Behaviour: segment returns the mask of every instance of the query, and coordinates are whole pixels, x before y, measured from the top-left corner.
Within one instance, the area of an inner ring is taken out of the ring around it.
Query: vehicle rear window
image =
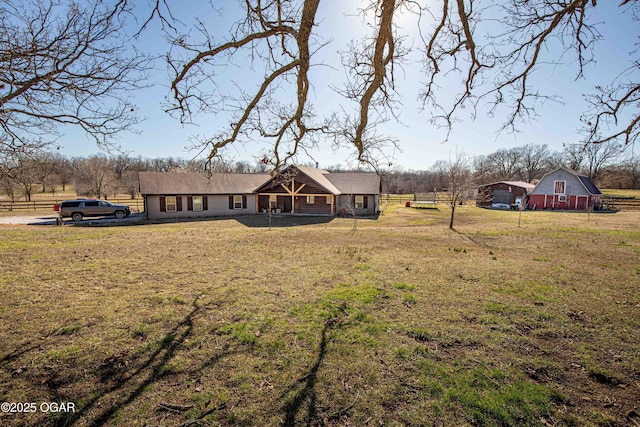
[[[67,208],[68,207],[76,207],[80,206],[80,202],[78,201],[73,201],[69,202],[63,202],[61,205],[61,207]]]

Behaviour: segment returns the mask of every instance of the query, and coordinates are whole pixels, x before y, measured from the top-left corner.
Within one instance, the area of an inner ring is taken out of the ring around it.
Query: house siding
[[[378,210],[377,201],[377,197],[374,195],[363,195],[366,199],[365,203],[366,207],[361,209],[356,209],[355,216],[367,216],[376,214]],[[350,216],[351,214],[346,212],[346,208],[353,205],[353,200],[356,195],[343,195],[336,196],[337,202],[337,214],[345,216]]]
[[[314,203],[310,204],[307,203],[307,196],[306,195],[302,196],[296,196],[295,201],[295,213],[306,214],[331,215],[331,202],[327,203],[327,198],[332,197],[329,195],[314,195]]]
[[[254,195],[250,194],[242,196],[246,196],[246,205],[244,209],[229,209],[229,195],[205,195],[207,198],[207,210],[199,211],[188,211],[188,197],[191,195],[178,195],[177,198],[181,199],[182,207],[182,211],[172,212],[161,212],[161,195],[147,195],[145,208],[148,219],[188,218],[199,218],[251,214],[255,214],[256,210],[255,199]]]

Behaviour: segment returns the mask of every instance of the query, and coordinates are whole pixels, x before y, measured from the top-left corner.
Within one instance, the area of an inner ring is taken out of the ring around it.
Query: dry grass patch
[[[518,213],[461,208],[455,233],[447,230],[448,211],[418,211],[393,205],[376,220],[358,220],[355,233],[352,219],[269,229],[250,219],[156,224],[126,227],[4,227],[0,238],[0,393],[6,401],[72,401],[78,409],[75,413],[0,414],[2,425],[168,425],[609,425],[639,423],[640,367],[640,289],[637,270],[640,265],[639,214],[592,215],[526,211],[518,228]]]

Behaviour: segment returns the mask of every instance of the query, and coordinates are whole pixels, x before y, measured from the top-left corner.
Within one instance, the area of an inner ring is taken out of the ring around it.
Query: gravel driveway
[[[48,215],[26,216],[23,215],[19,216],[0,216],[0,225],[56,225],[56,215]],[[112,217],[98,218],[88,218],[76,223],[69,218],[64,220],[65,225],[116,225],[126,223],[134,223],[144,220],[144,215],[139,213],[138,214],[134,214],[122,219],[117,219]]]

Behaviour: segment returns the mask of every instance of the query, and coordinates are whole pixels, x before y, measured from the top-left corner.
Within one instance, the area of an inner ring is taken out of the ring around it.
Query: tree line
[[[86,157],[68,157],[56,153],[46,152],[27,155],[17,156],[0,163],[0,192],[13,202],[17,200],[31,201],[32,195],[39,193],[48,193],[54,196],[60,191],[67,191],[68,186],[72,186],[79,196],[105,198],[119,194],[128,194],[133,198],[138,194],[139,188],[138,173],[142,171],[157,172],[192,172],[203,173],[207,172],[234,173],[267,173],[267,165],[260,162],[237,161],[230,163],[215,162],[208,164],[201,160],[175,157],[153,158],[134,157],[123,154],[115,155],[98,154]]]
[[[635,189],[640,188],[640,155],[632,153],[629,147],[611,143],[593,144],[564,144],[563,149],[559,151],[552,150],[545,144],[530,144],[522,146],[499,149],[487,155],[479,155],[466,159],[461,166],[457,158],[453,160],[440,160],[434,163],[432,167],[426,170],[405,170],[401,167],[391,169],[383,175],[383,192],[395,194],[418,193],[446,190],[450,185],[449,173],[452,164],[456,164],[470,174],[473,179],[472,186],[507,180],[514,181],[535,182],[547,173],[560,167],[565,167],[583,174],[594,180],[600,188]]]
[[[505,180],[533,182],[548,172],[562,166],[578,171],[593,179],[602,188],[640,189],[640,155],[630,153],[623,146],[605,143],[584,145],[566,144],[561,151],[550,150],[546,144],[533,144],[498,150],[488,155],[464,156],[464,161],[440,160],[425,170],[406,170],[400,166],[389,165],[388,169],[381,171],[383,193],[404,194],[448,190],[451,186],[451,166],[455,164],[457,170],[461,170],[469,177],[467,187],[472,188],[482,184]],[[48,152],[25,156],[19,156],[3,163],[0,179],[0,192],[13,201],[21,199],[29,202],[35,193],[48,193],[54,196],[60,191],[66,191],[71,184],[79,196],[103,198],[118,194],[129,194],[133,199],[139,190],[138,173],[142,171],[162,172],[265,173],[270,171],[269,165],[258,160],[251,162],[243,160],[225,163],[219,161],[210,163],[197,159],[187,159],[175,157],[153,158],[134,157],[123,154],[109,156],[104,154],[82,157],[68,157],[55,153]],[[350,169],[340,164],[322,166],[329,171],[345,171]],[[317,166],[308,162],[305,166]]]

